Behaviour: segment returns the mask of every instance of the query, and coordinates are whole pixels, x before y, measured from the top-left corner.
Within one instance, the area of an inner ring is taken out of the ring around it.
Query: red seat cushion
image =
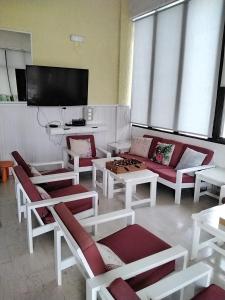
[[[171,247],[169,245],[139,225],[135,224],[136,225],[131,225],[99,241],[99,242],[105,245],[114,251],[125,263],[129,263],[148,256],[167,249]],[[164,265],[143,273],[128,280],[129,285],[136,291],[156,282],[174,270],[175,264],[174,260]]]
[[[83,167],[92,166],[92,161],[93,159],[97,159],[99,157],[93,157],[89,158],[80,158],[79,161],[79,167]],[[70,164],[73,164],[73,159],[71,159],[69,160]]]
[[[140,299],[136,294],[132,288],[127,284],[127,282],[120,278],[118,278],[113,281],[108,288],[109,291],[115,300],[140,300]]]
[[[67,145],[68,149],[70,149],[70,139],[77,139],[75,140],[84,139],[89,139],[90,141],[92,153],[93,158],[94,157],[96,157],[96,153],[95,140],[93,135],[74,135],[72,136],[68,136],[66,137]]]
[[[171,169],[171,167],[164,165],[148,160],[149,161],[145,161],[145,163],[148,169],[154,172],[158,173],[158,170],[165,169]]]
[[[225,300],[225,290],[214,284],[212,284],[207,288],[203,290],[193,298],[191,299],[196,300]]]
[[[163,178],[171,182],[176,183],[176,177],[177,173],[174,169],[170,168],[166,169],[158,169],[157,172],[161,178]],[[194,176],[191,176],[187,174],[183,174],[182,181],[182,183],[194,183]]]
[[[88,199],[83,199],[69,202],[64,204],[66,205],[66,206],[70,211],[73,215],[92,208],[93,207],[92,198],[86,198]],[[61,197],[79,193],[88,192],[86,188],[81,185],[72,185],[72,186],[49,192],[49,195],[53,198]],[[54,222],[54,219],[52,215],[49,210],[49,213],[43,220],[45,224]]]
[[[60,203],[60,204],[55,205],[55,209],[60,218],[64,224],[79,246],[85,257],[94,275],[97,275],[106,272],[106,267],[98,250],[96,246],[95,242],[90,235],[90,234],[85,231],[85,230],[71,213],[69,209],[66,207],[64,203]]]
[[[53,191],[57,189],[60,189],[66,187],[71,186],[73,183],[71,179],[67,180],[64,180],[52,182],[50,182],[40,185],[48,192]],[[48,175],[62,173],[69,172],[72,170],[64,168],[59,168],[61,169],[57,169],[50,171],[44,172],[41,174],[45,175]]]

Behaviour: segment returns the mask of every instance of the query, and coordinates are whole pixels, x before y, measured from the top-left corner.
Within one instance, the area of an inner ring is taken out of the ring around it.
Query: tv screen
[[[57,67],[37,66],[32,65],[26,67],[26,96],[28,105],[41,106],[72,106],[87,105],[88,93],[88,70],[84,69],[61,68]]]

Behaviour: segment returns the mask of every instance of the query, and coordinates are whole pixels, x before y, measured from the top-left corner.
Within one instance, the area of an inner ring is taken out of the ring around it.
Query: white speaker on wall
[[[89,122],[93,121],[94,113],[94,107],[89,106],[85,106],[87,107],[84,107],[84,117],[87,122]]]

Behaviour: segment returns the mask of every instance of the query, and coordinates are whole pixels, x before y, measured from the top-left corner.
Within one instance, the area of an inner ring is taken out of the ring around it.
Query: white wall
[[[37,107],[27,107],[26,103],[20,103],[18,104],[0,104],[0,160],[10,159],[10,153],[14,150],[18,150],[24,157],[27,161],[48,161],[62,159],[62,147],[65,146],[65,136],[48,136],[45,128],[39,126],[37,119]],[[105,124],[108,129],[106,132],[100,132],[95,134],[96,145],[106,147],[106,144],[110,142],[114,142],[116,138],[116,128],[118,133],[117,136],[123,139],[128,139],[130,135],[129,119],[130,111],[129,106],[119,106],[114,105],[110,106],[94,106],[93,117],[93,122]],[[83,107],[68,107],[65,112],[56,107],[41,107],[39,113],[39,117],[41,124],[57,120],[62,120],[62,112],[64,122],[69,122],[73,119],[82,117]],[[116,116],[116,110],[117,112],[117,119]]]
[[[146,129],[144,129],[136,127],[132,127],[132,137],[141,136],[144,134],[147,134],[155,136],[157,136],[165,138],[172,139],[185,143],[187,143],[204,147],[210,149],[214,151],[214,161],[216,165],[223,167],[225,167],[225,145],[210,142],[193,138],[169,134],[162,132],[154,131]]]
[[[170,3],[174,2],[176,0],[129,0],[129,9],[130,17],[132,18],[136,16],[141,15],[148,12],[153,10]]]

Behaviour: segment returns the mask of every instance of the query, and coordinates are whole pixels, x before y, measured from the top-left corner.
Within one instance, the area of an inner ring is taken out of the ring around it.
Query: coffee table
[[[221,254],[225,256],[225,250],[220,246],[221,242],[225,242],[225,226],[218,223],[221,216],[225,219],[225,204],[223,205],[219,205],[209,209],[201,211],[200,213],[194,214],[192,216],[194,223],[193,241],[192,246],[192,250],[191,259],[197,258],[199,250],[200,250],[206,247],[210,247]],[[200,240],[202,231],[209,233],[212,237],[206,240],[202,241]]]
[[[130,209],[133,205],[134,206],[142,204],[149,203],[151,207],[155,206],[156,202],[156,194],[157,182],[158,174],[155,173],[147,169],[138,171],[133,172],[129,172],[120,174],[115,174],[115,173],[108,170],[108,197],[109,199],[113,198],[114,193],[117,192],[121,191],[121,189],[116,189],[115,186],[116,183],[122,183],[125,187],[125,207]],[[145,183],[149,183],[150,189],[150,197],[145,199],[141,199],[136,196],[135,195],[135,200],[133,200],[133,194],[136,190],[136,186],[139,184],[143,184]]]
[[[94,188],[96,188],[96,186],[100,187],[103,191],[103,194],[106,198],[107,194],[107,170],[105,166],[106,162],[109,161],[115,160],[119,160],[122,158],[120,157],[114,157],[112,158],[107,158],[93,159],[92,162],[93,166],[92,171],[92,183]],[[97,180],[97,175],[96,177],[97,170],[101,171],[102,173],[102,182],[98,181]]]

